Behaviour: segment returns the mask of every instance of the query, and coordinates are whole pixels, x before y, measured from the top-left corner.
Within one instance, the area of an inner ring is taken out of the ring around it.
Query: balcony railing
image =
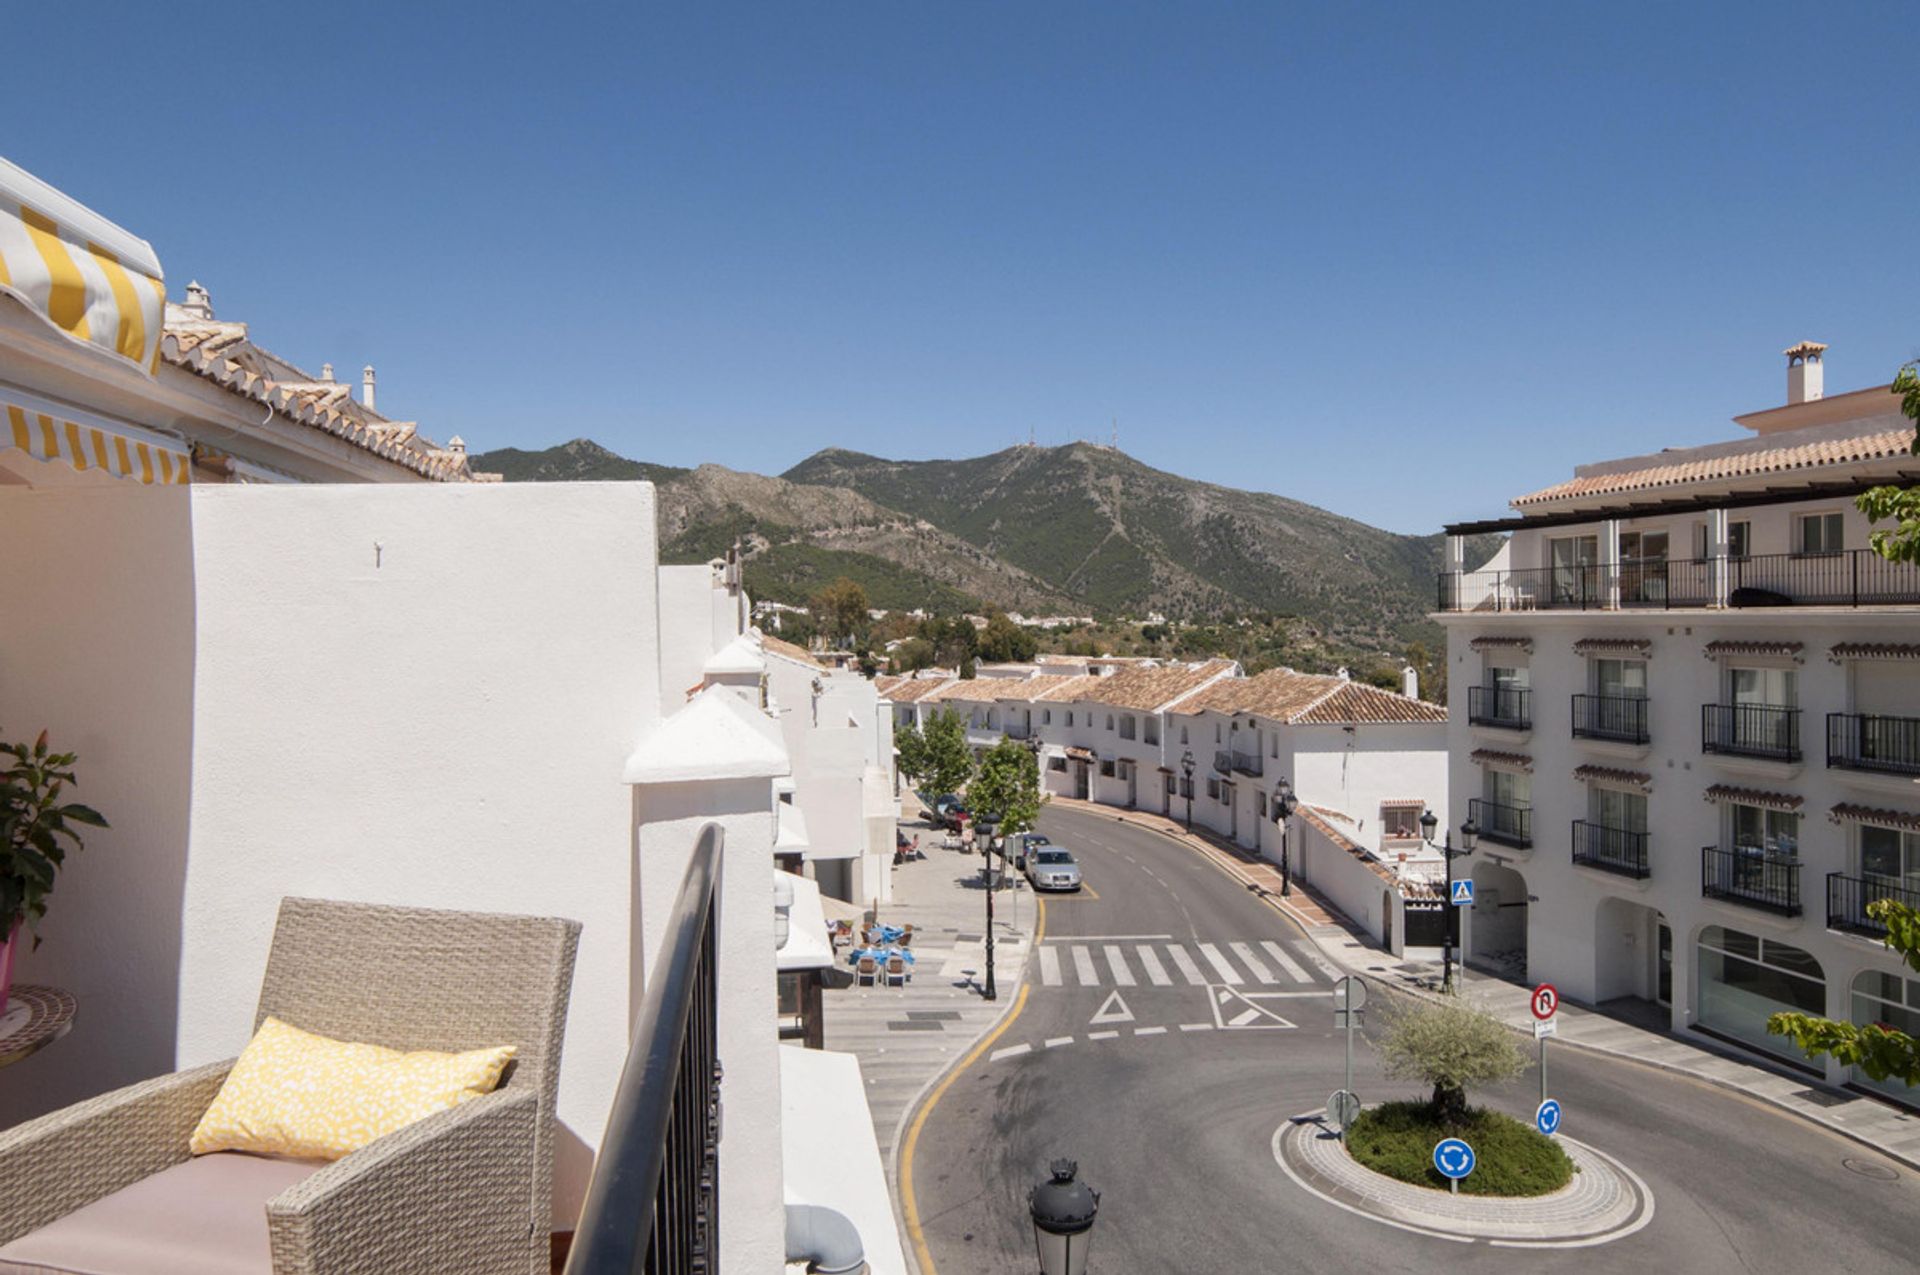
[[[1648,701],[1646,696],[1577,694],[1572,697],[1572,733],[1573,737],[1636,744],[1649,743],[1648,716]]]
[[[1263,775],[1263,756],[1258,752],[1245,752],[1233,750],[1231,756],[1232,769],[1245,776],[1258,777]]]
[[[1530,806],[1508,804],[1482,799],[1469,799],[1469,817],[1478,827],[1481,839],[1519,849],[1528,849],[1532,846]]]
[[[1827,763],[1828,767],[1906,776],[1920,776],[1920,718],[1859,714],[1832,713],[1827,716]]]
[[[1471,724],[1509,729],[1531,729],[1531,691],[1525,687],[1473,686],[1468,688],[1468,716]]]
[[[652,969],[565,1270],[568,1275],[628,1275],[632,1272],[717,1272],[717,1173],[721,1070],[717,1058],[715,956],[716,885],[721,868],[722,832],[711,824],[700,835],[669,914],[658,963]]]
[[[1901,888],[1876,877],[1856,877],[1831,872],[1827,877],[1827,927],[1880,939],[1887,934],[1887,926],[1867,914],[1867,905],[1879,899],[1889,899],[1912,908],[1920,908],[1920,892]]]
[[[1859,606],[1920,603],[1920,564],[1890,562],[1867,549],[1830,554],[1773,554],[1726,558],[1624,560],[1614,567],[1591,564],[1495,571],[1441,573],[1438,578],[1437,609],[1443,612],[1523,610],[1703,607],[1720,604],[1723,586],[1726,604],[1737,607],[1814,605]]]
[[[1801,709],[1782,706],[1747,704],[1731,705],[1709,704],[1702,708],[1702,752],[1781,761],[1798,761],[1801,756],[1799,725]]]
[[[1702,893],[1704,897],[1728,901],[1762,910],[1793,916],[1801,914],[1800,885],[1800,859],[1755,847],[1731,847],[1705,846],[1702,851]]]
[[[1232,774],[1233,764],[1233,754],[1228,750],[1221,749],[1215,752],[1213,762],[1213,769],[1220,775],[1225,776]]]
[[[1650,875],[1648,848],[1649,833],[1618,828],[1576,819],[1572,824],[1572,861],[1576,864],[1642,880]]]

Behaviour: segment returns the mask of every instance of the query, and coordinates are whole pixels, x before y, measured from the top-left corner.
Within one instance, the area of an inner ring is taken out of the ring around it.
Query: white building
[[[1480,824],[1482,851],[1472,859],[1478,899],[1464,922],[1469,958],[1549,981],[1582,1003],[1635,1002],[1677,1030],[1696,1029],[1805,1067],[1789,1042],[1764,1033],[1766,1015],[1781,1008],[1920,1029],[1920,985],[1881,944],[1863,905],[1878,897],[1920,898],[1920,569],[1888,563],[1866,548],[1869,526],[1852,501],[1867,485],[1920,476],[1908,449],[1915,433],[1886,387],[1822,396],[1823,346],[1806,342],[1790,349],[1787,405],[1735,418],[1749,433],[1739,440],[1581,466],[1571,481],[1514,500],[1515,517],[1454,527],[1454,570],[1441,577],[1440,602],[1449,637],[1452,801]],[[1503,559],[1478,572],[1458,571],[1458,535],[1494,530],[1512,534]],[[1874,1086],[1827,1063],[1826,1078]]]
[[[62,986],[80,1005],[73,1032],[7,1071],[2,1126],[165,1072],[235,1055],[247,1041],[277,906],[284,895],[562,916],[583,922],[556,1108],[555,1228],[572,1227],[681,877],[706,827],[725,835],[716,920],[717,1054],[724,1059],[718,1183],[719,1270],[774,1271],[785,1266],[784,1204],[829,1204],[856,1221],[874,1271],[905,1271],[856,1061],[840,1055],[795,1058],[778,1043],[776,973],[819,958],[819,896],[793,901],[773,866],[782,788],[809,769],[807,734],[796,757],[759,676],[741,684],[735,642],[759,649],[737,579],[722,568],[659,568],[654,490],[649,483],[499,484],[467,482],[465,457],[316,383],[200,314],[161,325],[162,271],[141,241],[11,168],[0,166],[0,293],[0,540],[12,549],[7,605],[0,608],[0,727],[77,752],[81,793],[111,820],[60,873],[37,949],[20,955],[18,979]],[[873,710],[855,749],[863,773],[887,748]],[[109,245],[127,279],[107,269],[92,245]]]

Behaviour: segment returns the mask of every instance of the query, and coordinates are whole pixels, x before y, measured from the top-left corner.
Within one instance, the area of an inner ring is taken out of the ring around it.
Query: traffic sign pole
[[[1543,1105],[1548,1099],[1547,1060],[1547,1037],[1554,1032],[1552,1025],[1557,1011],[1559,996],[1553,984],[1544,982],[1534,989],[1530,999],[1530,1010],[1536,1020],[1536,1036],[1539,1048],[1540,1097]]]

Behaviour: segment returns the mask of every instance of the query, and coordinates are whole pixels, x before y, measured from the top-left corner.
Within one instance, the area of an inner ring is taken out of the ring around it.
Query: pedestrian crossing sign
[[[1471,905],[1474,901],[1474,882],[1470,879],[1462,879],[1452,882],[1451,903],[1456,906]]]

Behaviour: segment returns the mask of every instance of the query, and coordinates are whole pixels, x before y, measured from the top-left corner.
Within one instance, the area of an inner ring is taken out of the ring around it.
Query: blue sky
[[[72,53],[7,61],[0,152],[155,243],[175,296],[194,277],[264,345],[309,367],[377,365],[383,411],[474,447],[538,447],[584,435],[637,458],[778,472],[825,445],[920,459],[1109,435],[1144,462],[1206,480],[1279,492],[1404,532],[1501,512],[1508,497],[1565,478],[1575,462],[1734,436],[1730,415],[1783,401],[1785,346],[1804,337],[1830,342],[1829,389],[1881,383],[1920,349],[1905,272],[1920,216],[1910,12],[1898,6],[1711,5],[836,4],[240,7],[204,17],[146,3],[99,10],[81,43],[57,5],[11,15],[13,46]]]

